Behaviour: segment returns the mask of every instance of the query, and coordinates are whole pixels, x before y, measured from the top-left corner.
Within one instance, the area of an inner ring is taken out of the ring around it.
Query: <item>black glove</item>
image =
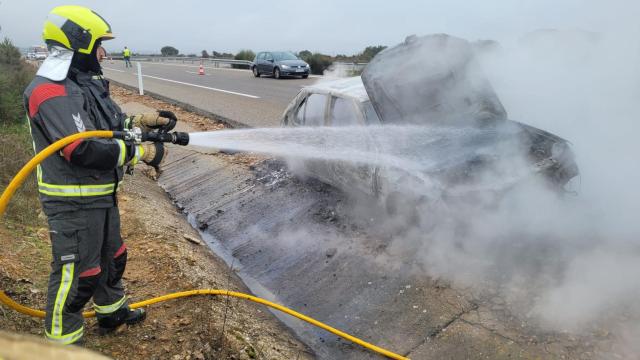
[[[165,110],[158,110],[159,117],[166,118],[170,120],[166,123],[168,124],[162,125],[159,129],[160,131],[167,132],[173,129],[175,126],[177,122],[177,118],[173,112]]]

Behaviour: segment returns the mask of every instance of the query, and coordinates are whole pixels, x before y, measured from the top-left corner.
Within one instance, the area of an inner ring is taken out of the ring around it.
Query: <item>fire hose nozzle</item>
[[[178,145],[184,146],[188,145],[190,140],[189,135],[188,133],[184,132],[175,132],[171,134],[175,135],[174,136],[174,141],[171,142]]]
[[[141,141],[158,142],[167,142],[175,144],[184,146],[188,145],[189,141],[189,134],[185,132],[170,132],[172,133],[164,132],[143,132],[141,137]]]
[[[166,142],[184,146],[188,145],[189,141],[189,134],[185,132],[142,132],[138,127],[130,130],[118,131],[113,131],[113,137],[125,140],[134,141],[135,143],[148,142]]]

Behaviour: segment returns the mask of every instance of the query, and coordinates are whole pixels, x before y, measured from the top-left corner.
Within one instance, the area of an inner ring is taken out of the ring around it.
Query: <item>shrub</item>
[[[234,57],[235,60],[244,60],[253,61],[255,57],[255,53],[251,50],[246,50],[246,49],[238,52]]]
[[[34,155],[31,139],[28,126],[25,122],[19,124],[3,122],[0,126],[0,189],[4,189],[12,179],[18,172]],[[39,205],[36,179],[33,173],[30,176],[16,193],[9,204],[6,214],[6,218],[25,224],[34,225],[37,221]]]
[[[212,51],[212,57],[217,58],[233,59],[234,57],[234,55],[230,53],[226,53],[224,52],[220,53],[216,51]]]
[[[24,62],[18,49],[6,38],[0,45],[0,122],[4,123],[14,123],[23,122],[25,117],[25,113],[22,101],[22,95],[25,89],[35,74],[35,69]]]
[[[319,53],[315,53],[311,54],[311,53],[307,51],[302,51],[299,55],[301,59],[308,63],[311,69],[311,74],[322,75],[326,69],[330,67],[334,63],[330,56]]]
[[[386,46],[380,45],[376,46],[368,46],[364,49],[362,53],[358,54],[357,57],[358,62],[369,62],[380,52],[385,49],[386,49]]]
[[[23,106],[23,91],[35,75],[35,68],[28,64],[22,59],[19,50],[6,38],[0,45],[0,188],[4,188],[20,169],[34,154],[30,135],[26,119],[25,110]],[[9,218],[25,223],[33,223],[37,221],[37,211],[33,210],[38,203],[35,176],[25,182],[12,201],[7,212]]]
[[[5,38],[0,44],[0,63],[10,65],[20,65],[21,61],[21,54],[18,48],[15,47],[9,39]]]
[[[171,46],[165,46],[161,48],[161,54],[164,56],[176,56],[179,54],[179,50]]]
[[[253,61],[255,57],[255,53],[251,50],[246,49],[238,52],[234,57],[235,60],[240,60]],[[248,65],[238,64],[232,64],[232,68],[247,69],[250,67]]]

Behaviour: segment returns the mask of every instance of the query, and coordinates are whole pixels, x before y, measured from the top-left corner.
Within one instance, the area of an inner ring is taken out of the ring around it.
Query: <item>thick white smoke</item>
[[[640,306],[636,305],[640,290],[640,163],[639,120],[638,101],[640,97],[640,43],[634,33],[600,33],[546,30],[528,34],[517,43],[479,50],[482,67],[511,119],[554,133],[571,141],[581,174],[575,187],[577,195],[559,196],[534,180],[510,192],[496,204],[493,198],[451,203],[422,204],[418,206],[419,219],[412,219],[410,202],[405,213],[389,214],[387,221],[380,221],[373,231],[392,236],[387,256],[378,261],[385,266],[414,263],[417,271],[427,276],[449,280],[456,286],[473,287],[477,292],[487,291],[505,298],[512,314],[544,329],[586,335],[594,331],[612,331],[620,354],[633,357],[640,353],[635,340],[640,334],[635,324],[640,317]],[[355,215],[369,216],[369,210],[355,207]],[[398,81],[403,84],[402,77],[416,74],[400,74]]]
[[[640,96],[640,46],[636,32],[599,33],[548,30],[528,34],[515,46],[503,48],[484,57],[484,66],[511,117],[568,138],[573,144],[581,172],[579,195],[571,201],[554,207],[562,211],[541,214],[551,223],[538,230],[553,229],[556,237],[571,244],[565,257],[565,267],[556,283],[545,291],[536,308],[545,319],[559,326],[579,326],[596,319],[616,307],[631,304],[640,292],[640,193],[637,188],[640,181],[640,143],[638,139],[638,100]],[[524,203],[524,213],[534,214],[546,209]]]
[[[371,236],[390,239],[384,255],[371,260],[391,269],[406,268],[405,264],[413,264],[416,272],[425,276],[443,279],[482,295],[484,291],[502,297],[514,316],[527,320],[527,324],[553,331],[565,331],[587,336],[596,329],[614,332],[616,341],[624,347],[616,353],[634,357],[640,353],[635,340],[639,335],[640,306],[636,304],[640,291],[640,193],[637,189],[640,179],[638,107],[640,96],[640,44],[635,33],[599,33],[547,30],[528,34],[517,43],[478,49],[482,68],[511,119],[551,132],[570,141],[581,173],[575,195],[560,196],[534,179],[501,196],[476,197],[465,201],[445,201],[438,199],[417,204],[404,198],[400,208],[388,213],[372,209],[370,201],[357,201],[348,216],[357,219],[378,218],[367,226]],[[341,147],[339,141],[333,145],[335,156],[329,151],[321,154],[335,161],[368,163],[368,157],[357,158],[358,149]],[[284,229],[278,238],[283,245],[294,246],[296,238],[304,238],[304,225],[298,224],[292,229]],[[314,143],[293,138],[296,132],[276,131],[277,135],[291,138],[300,156],[308,158],[323,157],[303,154],[300,150]],[[388,131],[390,149],[413,143],[398,132]],[[407,72],[392,74],[399,84],[408,84],[417,74]],[[406,104],[419,104],[422,98],[405,93],[402,99]],[[503,168],[529,166],[527,161],[498,164]],[[448,94],[455,100],[464,99],[466,95],[456,96],[457,87],[451,87]],[[420,196],[409,182],[406,193]],[[313,140],[330,130],[316,130]],[[360,144],[352,134],[350,145]],[[269,141],[268,130],[260,139]],[[265,150],[269,153],[282,155],[277,150]]]
[[[488,78],[511,119],[554,133],[571,141],[581,174],[577,180],[576,195],[559,196],[542,184],[532,181],[510,192],[497,203],[493,197],[475,199],[470,202],[439,202],[418,204],[418,219],[410,202],[406,208],[379,221],[373,231],[379,235],[392,237],[387,256],[379,261],[386,266],[394,266],[398,263],[415,263],[417,271],[428,276],[449,280],[460,285],[490,288],[507,299],[514,315],[526,317],[546,329],[579,333],[594,326],[603,326],[610,329],[622,328],[622,318],[638,319],[640,314],[633,306],[640,292],[640,193],[637,189],[640,179],[638,107],[640,96],[640,45],[633,33],[602,33],[546,30],[530,33],[514,44],[477,48],[482,70]],[[406,72],[393,75],[400,84],[411,82],[416,74]],[[356,206],[351,216],[371,217],[369,206]],[[634,327],[625,327],[624,333],[633,332]],[[507,163],[500,166],[519,166],[523,164]],[[393,138],[395,144],[404,143],[402,139]],[[405,93],[402,101],[412,103]],[[417,94],[414,103],[422,101]]]

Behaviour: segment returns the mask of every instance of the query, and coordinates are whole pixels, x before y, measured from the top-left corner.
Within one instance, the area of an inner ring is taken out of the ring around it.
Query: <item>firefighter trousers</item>
[[[48,288],[45,324],[46,337],[59,343],[68,344],[74,343],[82,338],[84,329],[84,320],[81,314],[85,304],[93,297],[94,309],[98,317],[108,317],[119,309],[127,304],[121,279],[125,269],[127,258],[126,247],[120,236],[120,219],[117,207],[98,209],[86,209],[54,214],[48,217],[52,250],[52,262]]]

